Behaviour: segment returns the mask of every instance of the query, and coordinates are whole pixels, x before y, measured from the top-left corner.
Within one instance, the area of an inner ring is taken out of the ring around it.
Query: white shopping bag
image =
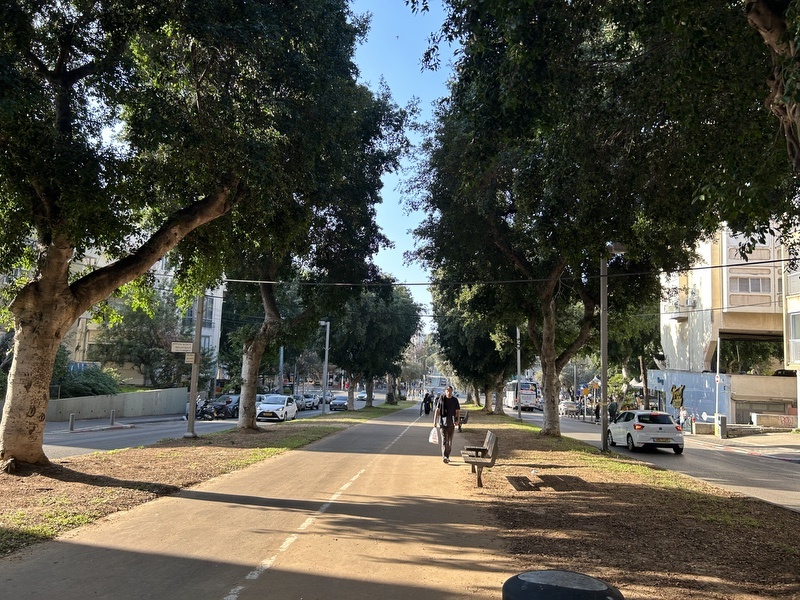
[[[438,429],[435,427],[433,427],[430,432],[429,436],[428,441],[433,444],[439,444]]]

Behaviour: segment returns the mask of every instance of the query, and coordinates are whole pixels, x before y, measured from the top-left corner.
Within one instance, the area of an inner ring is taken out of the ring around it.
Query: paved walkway
[[[42,543],[0,560],[0,596],[5,600],[43,600],[126,599],[215,600],[364,599],[413,600],[497,599],[504,581],[516,574],[512,558],[504,553],[499,535],[485,515],[490,509],[475,492],[475,478],[461,461],[443,465],[437,446],[427,443],[431,417],[419,418],[416,406],[351,428],[299,450],[287,453],[82,528],[52,542]],[[147,465],[142,465],[142,480],[147,478]],[[98,489],[98,502],[103,500],[103,489]]]

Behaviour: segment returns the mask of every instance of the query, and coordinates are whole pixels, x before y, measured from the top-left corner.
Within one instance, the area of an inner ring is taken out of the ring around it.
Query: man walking
[[[440,427],[441,434],[442,454],[444,463],[450,463],[449,457],[452,449],[452,442],[456,425],[458,422],[460,414],[460,405],[457,398],[453,396],[453,387],[448,385],[445,389],[445,393],[437,404],[434,416],[434,426]]]

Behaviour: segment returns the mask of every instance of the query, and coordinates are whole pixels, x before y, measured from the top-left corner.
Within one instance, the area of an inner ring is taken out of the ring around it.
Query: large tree
[[[159,3],[32,2],[19,0],[5,3],[0,8],[0,146],[0,270],[5,273],[21,272],[24,276],[7,289],[15,334],[15,349],[0,432],[0,455],[9,470],[14,462],[47,463],[42,445],[50,375],[58,345],[76,318],[122,285],[139,277],[191,232],[269,190],[285,161],[319,152],[313,133],[327,126],[321,108],[336,106],[342,64],[350,64],[346,0],[310,0],[299,5],[275,1],[234,3],[211,0]],[[287,149],[282,125],[302,120],[310,133],[300,152]],[[86,273],[73,270],[89,247],[103,251],[111,262]]]
[[[499,414],[503,412],[503,389],[506,379],[516,372],[516,327],[507,325],[499,325],[487,320],[472,311],[468,296],[468,288],[463,290],[466,308],[462,310],[459,305],[462,290],[455,286],[444,286],[433,290],[433,302],[436,324],[436,338],[444,355],[461,381],[468,382],[476,389],[484,392],[486,398],[485,411]],[[529,344],[525,344],[524,364],[530,364]],[[491,401],[492,391],[497,393],[493,410]]]
[[[758,104],[758,81],[767,60],[740,14],[729,2],[687,3],[592,2],[488,2],[451,2],[444,34],[464,44],[449,99],[442,104],[421,177],[414,183],[429,217],[417,231],[423,242],[417,255],[441,273],[442,283],[481,281],[471,293],[483,314],[500,322],[527,322],[527,332],[542,363],[545,417],[543,433],[559,434],[556,411],[559,372],[597,331],[601,261],[609,264],[610,306],[617,312],[658,294],[657,271],[686,267],[696,239],[717,228],[721,220],[748,222],[767,216],[765,197],[779,210],[787,208],[792,194],[784,154],[770,134],[769,116]],[[624,260],[608,250],[612,240],[628,247]],[[708,45],[708,32],[713,29],[725,43]]]
[[[331,319],[330,347],[329,360],[346,371],[350,385],[348,389],[348,408],[354,409],[354,393],[357,384],[364,380],[367,392],[367,406],[371,406],[374,378],[389,374],[391,378],[399,375],[399,367],[404,351],[419,328],[420,320],[420,306],[414,303],[407,288],[398,285],[386,278],[384,286],[375,291],[365,291],[359,296],[348,301],[338,318]]]
[[[188,240],[182,250],[188,257],[209,254],[218,259],[218,276],[225,273],[229,279],[246,280],[258,292],[263,318],[259,326],[248,329],[242,344],[241,401],[238,426],[245,429],[257,429],[255,402],[262,355],[270,348],[291,341],[301,345],[303,334],[315,328],[320,316],[339,307],[351,296],[359,293],[358,284],[378,277],[370,258],[387,242],[375,222],[375,205],[380,202],[381,175],[398,167],[398,158],[407,145],[403,132],[408,113],[393,104],[387,90],[378,96],[344,76],[354,68],[351,64],[344,72],[336,92],[337,104],[328,107],[325,126],[311,133],[305,125],[294,128],[286,137],[298,136],[297,147],[312,134],[323,149],[319,156],[304,156],[289,162],[271,190],[249,204],[248,208],[225,217]],[[295,294],[291,306],[279,298],[284,282],[293,282]],[[185,271],[188,276],[208,274],[211,264],[194,262],[199,268]],[[353,48],[358,30],[354,25],[350,34],[350,43]],[[332,284],[349,281],[353,287]]]

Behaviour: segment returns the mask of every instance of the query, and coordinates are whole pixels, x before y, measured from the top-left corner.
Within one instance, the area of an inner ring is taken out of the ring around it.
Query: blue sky
[[[443,57],[442,66],[438,71],[422,70],[421,59],[427,47],[430,34],[438,30],[444,17],[440,1],[432,0],[430,13],[414,14],[403,0],[354,0],[351,4],[354,14],[372,13],[371,27],[366,42],[357,49],[356,60],[359,67],[361,80],[376,91],[382,77],[388,86],[396,103],[403,107],[413,98],[418,98],[421,112],[420,120],[430,120],[432,102],[446,95],[446,82],[450,74],[448,58]],[[402,255],[415,246],[410,232],[421,220],[421,214],[408,214],[404,201],[397,187],[403,175],[384,176],[383,203],[377,208],[377,221],[383,232],[396,246],[392,249],[381,251],[376,258],[376,264],[399,281],[406,283],[422,283],[429,281],[429,274],[418,264],[406,265]],[[424,312],[429,313],[430,294],[426,285],[411,285],[409,288],[416,302],[424,304]],[[423,324],[429,330],[430,319],[424,319]],[[420,138],[412,137],[413,141],[418,142]]]

